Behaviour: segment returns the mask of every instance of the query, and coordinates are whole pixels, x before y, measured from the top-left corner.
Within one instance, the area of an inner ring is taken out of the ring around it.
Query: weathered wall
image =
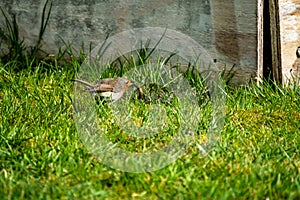
[[[290,71],[294,62],[296,59],[296,50],[299,45],[300,47],[300,0],[279,0],[280,23],[281,29],[281,49],[282,59],[283,77],[285,81],[292,76]]]
[[[226,68],[232,67],[232,65],[236,65],[235,70],[235,78],[233,81],[237,84],[247,83],[250,78],[255,78],[257,69],[257,1],[239,0],[241,1],[227,0],[212,0],[211,2],[213,35],[214,41],[213,46],[216,53],[216,57],[221,61],[220,66],[226,64]]]
[[[104,39],[107,34],[114,34],[131,28],[152,26],[167,27],[181,32],[190,36],[201,44],[218,61],[218,65],[222,67],[231,68],[235,64],[235,70],[237,75],[233,82],[240,84],[248,82],[251,77],[255,77],[257,68],[257,55],[256,51],[257,43],[257,27],[256,23],[257,9],[257,1],[241,0],[237,1],[233,0],[152,0],[145,1],[141,0],[68,0],[62,1],[58,0],[53,0],[53,7],[49,24],[44,37],[44,49],[48,52],[55,52],[63,43],[61,39],[70,42],[76,49],[80,49],[83,45],[88,52],[90,42],[95,45]],[[39,32],[41,16],[45,0],[3,0],[0,4],[9,14],[16,14],[22,36],[27,39],[26,43],[33,43],[36,39]]]

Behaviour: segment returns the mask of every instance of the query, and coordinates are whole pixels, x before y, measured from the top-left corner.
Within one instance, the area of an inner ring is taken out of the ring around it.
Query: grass
[[[8,70],[14,68],[15,62],[0,63],[0,197],[6,199],[160,199],[300,199],[300,122],[300,87],[286,88],[277,85],[273,86],[266,84],[259,86],[253,84],[235,89],[227,88],[226,118],[220,141],[215,148],[204,157],[199,154],[199,150],[193,145],[187,149],[185,155],[178,159],[172,164],[158,171],[137,174],[123,172],[107,167],[90,154],[80,139],[74,124],[72,103],[73,79],[79,65],[74,61],[74,67],[49,66],[45,63],[41,63],[32,70],[29,63],[25,70],[18,71]]]

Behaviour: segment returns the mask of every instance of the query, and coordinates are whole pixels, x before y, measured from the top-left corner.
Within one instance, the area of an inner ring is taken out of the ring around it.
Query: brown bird
[[[139,95],[138,99],[143,97],[143,92],[141,88],[137,85],[126,78],[119,77],[117,78],[106,78],[99,80],[96,84],[92,84],[82,80],[77,79],[73,80],[86,86],[87,86],[87,90],[96,98],[99,94],[100,98],[111,98],[112,102],[113,103],[122,98],[127,89],[131,86],[135,86],[138,91]]]

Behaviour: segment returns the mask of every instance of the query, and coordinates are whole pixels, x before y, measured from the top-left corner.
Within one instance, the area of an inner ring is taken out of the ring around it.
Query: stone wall
[[[281,29],[281,51],[282,59],[283,77],[286,82],[291,76],[291,69],[293,64],[296,59],[296,50],[299,45],[300,47],[300,0],[279,0],[280,25],[281,26],[280,31]]]
[[[104,39],[109,34],[114,34],[131,28],[146,27],[165,27],[179,31],[190,36],[203,46],[217,62],[218,66],[227,68],[228,69],[235,65],[236,75],[232,83],[239,84],[247,83],[252,78],[256,77],[257,65],[257,2],[246,0],[165,0],[81,0],[53,0],[53,6],[50,20],[46,32],[44,36],[43,47],[48,53],[55,53],[63,44],[62,38],[65,42],[70,42],[75,49],[83,49],[88,52],[90,44],[94,46]],[[36,41],[39,31],[43,6],[46,0],[5,0],[0,2],[1,7],[10,14],[16,14],[17,20],[19,24],[21,34],[26,40],[26,44],[32,44]],[[0,18],[2,23],[4,18]]]

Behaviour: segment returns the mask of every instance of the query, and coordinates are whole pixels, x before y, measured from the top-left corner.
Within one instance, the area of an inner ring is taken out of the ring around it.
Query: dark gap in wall
[[[263,78],[270,81],[273,79],[272,68],[272,46],[271,41],[272,43],[271,36],[270,15],[269,4],[269,0],[264,0],[263,11]]]

